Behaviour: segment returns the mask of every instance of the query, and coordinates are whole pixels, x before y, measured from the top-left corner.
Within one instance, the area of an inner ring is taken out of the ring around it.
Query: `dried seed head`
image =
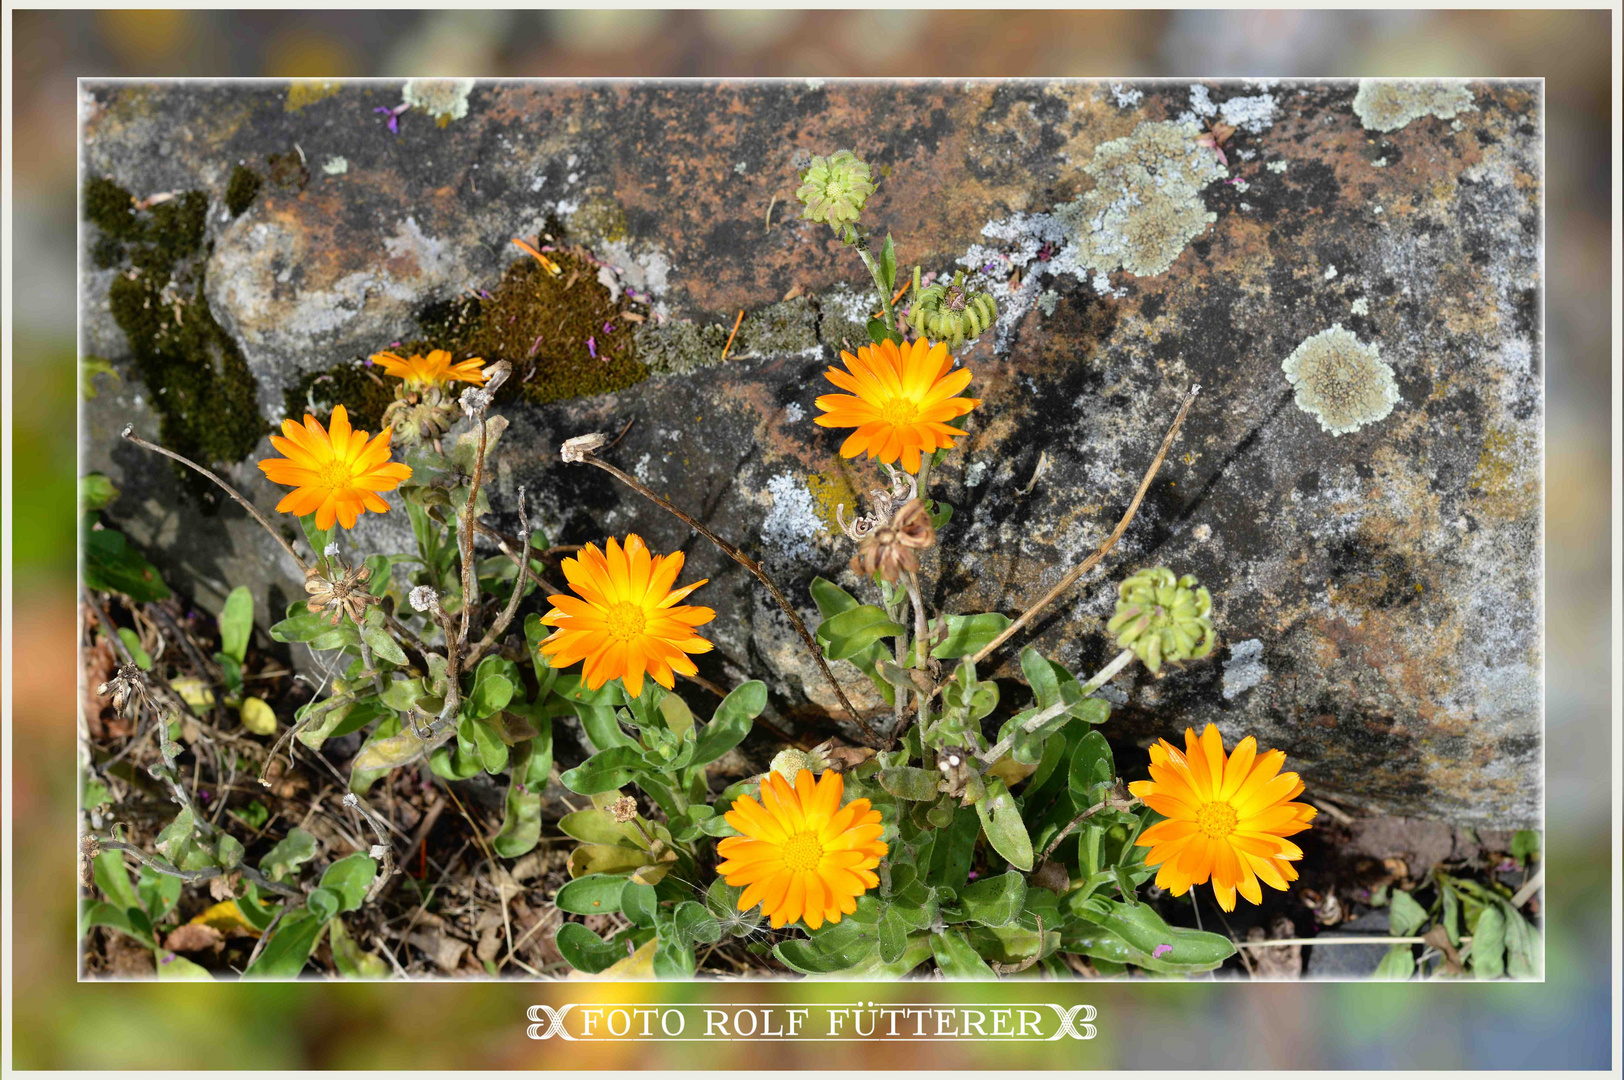
[[[895,583],[904,571],[912,573],[918,570],[920,552],[934,545],[935,530],[924,502],[915,497],[902,505],[887,523],[875,529],[863,538],[851,564],[853,572],[864,577],[878,573],[886,582]]]
[[[427,612],[437,605],[439,600],[437,592],[431,586],[421,585],[413,588],[409,594],[409,602],[416,611]]]
[[[307,568],[304,589],[311,597],[306,606],[313,613],[329,612],[330,624],[335,626],[346,613],[357,624],[364,622],[368,606],[381,603],[381,597],[374,596],[364,587],[372,571],[364,565],[351,568],[336,556],[336,545],[329,545],[327,562]]]
[[[561,458],[567,463],[582,463],[589,456],[608,442],[608,437],[601,433],[594,433],[571,438],[563,443],[560,452]]]
[[[125,664],[119,668],[114,678],[100,685],[97,690],[99,696],[110,696],[114,710],[122,715],[132,715],[144,704],[146,696],[146,685],[138,667],[133,664]]]
[[[458,400],[465,414],[472,416],[481,416],[489,409],[492,402],[492,394],[485,389],[471,387],[464,391]]]
[[[623,824],[633,822],[638,817],[638,808],[635,799],[630,796],[622,796],[609,806],[610,811],[616,821]]]

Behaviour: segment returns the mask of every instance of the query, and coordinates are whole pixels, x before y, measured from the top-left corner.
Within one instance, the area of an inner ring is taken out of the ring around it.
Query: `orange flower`
[[[1290,863],[1303,857],[1300,847],[1283,838],[1308,829],[1317,810],[1310,805],[1289,801],[1305,790],[1296,773],[1279,773],[1287,755],[1275,749],[1258,756],[1256,740],[1247,736],[1227,758],[1218,729],[1210,723],[1199,738],[1187,727],[1184,753],[1163,739],[1149,748],[1151,780],[1130,783],[1129,791],[1167,819],[1145,829],[1135,844],[1151,848],[1145,863],[1161,867],[1155,883],[1177,896],[1210,879],[1218,902],[1225,911],[1234,911],[1236,891],[1254,904],[1262,903],[1259,878],[1280,891],[1299,876]]]
[[[967,414],[982,402],[978,399],[954,396],[967,386],[972,376],[968,368],[952,370],[954,362],[943,342],[933,346],[925,339],[899,346],[892,342],[861,347],[855,357],[844,351],[840,355],[848,371],[830,367],[825,374],[828,381],[851,393],[820,396],[814,403],[825,412],[814,421],[825,428],[856,427],[839,450],[843,457],[854,457],[866,450],[870,458],[889,464],[900,459],[909,473],[919,473],[922,454],[954,446],[954,437],[968,434],[946,422]]]
[[[391,429],[387,427],[369,442],[365,431],[352,431],[345,408],[341,404],[333,409],[330,433],[312,415],[305,414],[303,426],[287,418],[282,423],[283,436],[271,435],[272,445],[285,456],[261,461],[257,464],[272,482],[297,488],[280,501],[275,510],[302,516],[315,512],[317,528],[330,529],[336,520],[346,528],[353,528],[360,514],[367,510],[384,514],[389,505],[376,493],[393,490],[412,475],[410,466],[390,461]]]
[[[889,848],[879,838],[883,831],[880,815],[864,797],[841,807],[844,780],[839,772],[827,771],[815,783],[811,770],[798,771],[793,788],[778,772],[770,772],[762,784],[760,805],[748,795],[739,796],[724,819],[743,835],[720,839],[717,851],[726,860],[716,867],[729,885],[746,886],[736,905],[744,912],[759,904],[775,929],[800,918],[811,931],[856,911],[856,898],[879,884],[874,870]]]
[[[607,555],[589,543],[577,558],[562,559],[563,572],[576,596],[560,594],[548,598],[553,607],[541,621],[557,629],[538,646],[554,668],[564,668],[584,659],[583,676],[588,689],[595,690],[611,679],[620,678],[628,694],[639,696],[645,671],[668,690],[674,686],[673,671],[692,676],[698,670],[686,654],[702,654],[714,648],[710,642],[696,635],[693,629],[714,619],[714,611],[706,607],[679,605],[679,601],[706,582],[707,578],[675,590],[671,588],[684,563],[682,552],[654,557],[637,534],[628,534],[623,548],[611,537],[607,542]]]
[[[479,386],[484,384],[486,377],[482,368],[483,360],[477,357],[451,364],[451,352],[441,349],[431,350],[427,358],[414,354],[408,359],[387,351],[374,354],[370,359],[391,375],[404,380],[407,389],[422,389],[445,385],[456,380]]]

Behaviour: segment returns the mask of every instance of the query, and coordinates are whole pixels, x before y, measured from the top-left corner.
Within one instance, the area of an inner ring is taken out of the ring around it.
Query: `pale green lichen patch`
[[[1085,171],[1097,181],[1096,189],[1083,195],[1076,207],[1078,261],[1106,273],[1119,268],[1137,276],[1154,276],[1167,271],[1188,243],[1217,219],[1200,199],[1200,190],[1226,173],[1212,150],[1199,144],[1200,128],[1195,123],[1142,122],[1131,135],[1099,145]]]
[[[1295,387],[1296,406],[1317,419],[1324,430],[1335,436],[1350,433],[1387,417],[1400,398],[1391,367],[1381,359],[1376,345],[1363,343],[1339,323],[1305,340],[1281,365],[1289,383]]]
[[[1453,120],[1459,112],[1475,108],[1472,92],[1462,83],[1373,80],[1362,80],[1353,102],[1353,110],[1367,130],[1389,132],[1401,129],[1414,120],[1430,115],[1440,119]]]
[[[473,79],[412,79],[405,84],[402,94],[404,103],[435,118],[440,127],[445,127],[449,122],[466,117],[468,110],[468,98],[475,84]]]

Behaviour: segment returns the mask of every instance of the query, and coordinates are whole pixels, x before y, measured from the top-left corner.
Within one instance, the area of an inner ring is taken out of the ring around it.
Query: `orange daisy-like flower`
[[[741,912],[760,904],[775,930],[800,918],[812,931],[856,911],[856,898],[879,884],[875,869],[889,849],[879,838],[883,831],[880,815],[864,797],[842,807],[843,779],[840,773],[827,771],[815,782],[811,770],[800,769],[793,786],[775,771],[761,785],[761,804],[743,794],[724,817],[727,823],[745,835],[720,839],[717,852],[726,859],[716,868],[730,886],[746,886],[737,903]]]
[[[867,450],[868,456],[889,464],[901,459],[906,471],[919,473],[922,454],[954,446],[954,438],[968,433],[946,422],[967,414],[982,402],[978,399],[955,396],[967,386],[973,376],[968,368],[953,369],[954,361],[945,344],[921,340],[899,346],[890,341],[860,348],[856,357],[842,351],[841,358],[848,370],[829,367],[825,378],[848,393],[819,396],[814,403],[825,412],[814,421],[821,426],[835,428],[856,427],[840,448],[841,456],[851,458]]]
[[[560,565],[575,596],[561,594],[548,597],[553,607],[541,620],[556,630],[538,646],[554,668],[562,668],[584,660],[583,677],[588,688],[595,691],[610,679],[620,678],[627,692],[634,697],[641,693],[645,672],[666,689],[674,687],[674,672],[694,676],[698,669],[687,655],[709,652],[713,644],[695,634],[694,628],[714,619],[714,609],[678,603],[709,579],[672,590],[672,586],[685,561],[683,553],[653,556],[639,535],[628,534],[623,549],[614,538],[607,539],[607,554],[589,543],[577,558],[564,558]]]
[[[282,424],[283,436],[271,435],[272,445],[285,456],[261,461],[257,465],[273,483],[296,487],[277,504],[276,510],[302,516],[315,512],[317,529],[330,529],[336,521],[351,529],[363,511],[386,512],[389,505],[376,493],[393,490],[412,475],[410,466],[390,461],[391,429],[387,427],[369,441],[365,431],[352,430],[344,406],[338,404],[331,415],[331,431],[307,413],[302,425],[286,418]]]
[[[459,381],[481,386],[486,380],[482,359],[477,357],[451,364],[451,352],[436,348],[426,358],[414,353],[409,359],[387,351],[374,354],[370,359],[391,375],[403,380],[408,389],[424,389]]]
[[[1182,752],[1164,739],[1149,748],[1151,780],[1130,783],[1129,791],[1167,819],[1145,829],[1135,844],[1151,848],[1145,863],[1160,867],[1155,883],[1177,896],[1210,879],[1218,902],[1225,911],[1234,911],[1237,891],[1254,904],[1262,903],[1259,879],[1282,891],[1298,876],[1291,863],[1303,856],[1300,848],[1284,838],[1307,829],[1318,810],[1310,805],[1289,801],[1305,790],[1296,773],[1279,773],[1287,755],[1275,749],[1258,756],[1256,739],[1247,736],[1227,758],[1218,729],[1210,723],[1198,739],[1193,729],[1186,728],[1186,749]]]

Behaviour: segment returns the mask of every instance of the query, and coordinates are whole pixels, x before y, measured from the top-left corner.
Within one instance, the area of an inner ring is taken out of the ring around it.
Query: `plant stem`
[[[487,449],[487,427],[483,411],[479,416],[479,444],[468,499],[463,512],[461,544],[462,565],[462,607],[460,632],[455,640],[458,647],[467,641],[473,609],[477,606],[477,575],[474,560],[473,526]],[[448,651],[452,647],[448,638]]]
[[[1007,628],[972,657],[972,663],[979,664],[998,647],[1030,622],[1042,610],[1092,568],[1115,546],[1133,519],[1149,487],[1159,470],[1188,412],[1200,389],[1196,384],[1187,393],[1179,410],[1141,482],[1126,512],[1113,531],[1094,553],[1067,574],[1024,612]]]
[[[482,640],[477,644],[465,661],[466,666],[472,667],[496,641],[511,623],[525,592],[526,578],[524,571],[527,567],[529,547],[527,543],[522,545],[526,554],[520,555],[503,545],[504,552],[512,558],[518,570],[516,574],[512,593],[508,604]],[[518,505],[521,524],[521,534],[528,537],[529,525],[524,489],[522,485],[518,492]]]
[[[1095,804],[1078,814],[1056,835],[1043,852],[1038,863],[1046,862],[1059,845],[1088,818],[1107,808],[1126,809],[1138,800],[1130,798],[1125,800],[1107,799]]]
[[[223,876],[228,872],[219,867],[208,867],[191,871],[178,868],[129,844],[92,834],[96,842],[102,849],[129,853],[145,866],[157,872],[193,883]],[[266,878],[258,871],[245,864],[237,868],[243,876],[263,890],[293,899],[302,900],[306,897],[303,892]]]
[[[149,442],[134,434],[132,424],[127,424],[121,433],[122,437],[143,448],[178,461],[210,479],[241,505],[269,532],[294,560],[302,572],[308,570],[308,566],[291,545],[270,523],[253,504],[213,472],[177,453]]]
[[[1083,698],[1090,696],[1125,666],[1134,656],[1132,650],[1123,650],[1112,661],[1081,688]],[[1041,711],[1021,725],[1019,734],[1028,734],[1034,731],[1075,704],[1061,700]],[[1013,732],[992,746],[980,757],[983,763],[982,774],[1012,748],[1018,733]]]
[[[749,571],[764,586],[787,617],[810,652],[841,705],[863,730],[872,748],[878,748],[881,739],[871,724],[849,700],[830,669],[814,639],[801,618],[778,587],[757,563],[704,525],[634,478],[589,452],[583,452],[580,460],[604,470],[702,535],[726,555]]]

